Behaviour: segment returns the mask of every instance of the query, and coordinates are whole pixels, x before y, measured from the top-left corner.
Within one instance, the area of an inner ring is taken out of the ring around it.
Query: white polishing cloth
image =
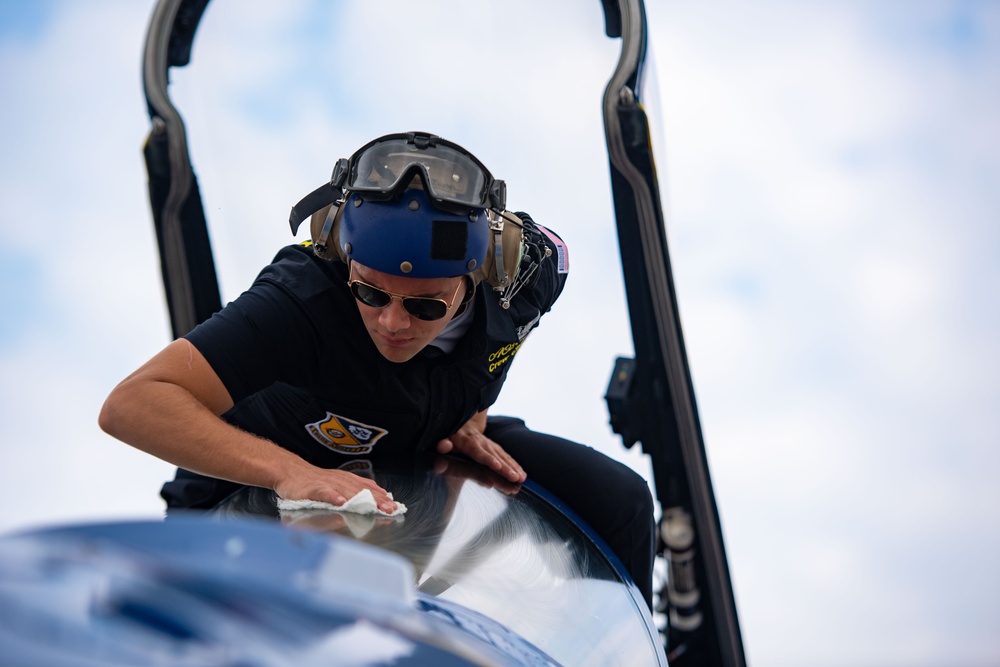
[[[385,516],[398,516],[404,514],[407,510],[404,504],[397,502],[396,510],[391,513],[384,512],[378,508],[372,493],[369,489],[363,489],[340,507],[326,502],[311,500],[288,500],[279,498],[277,502],[278,509],[286,511],[314,509],[319,510],[332,510],[340,512],[348,512],[365,515],[377,514]],[[392,498],[392,494],[388,493],[389,497]]]

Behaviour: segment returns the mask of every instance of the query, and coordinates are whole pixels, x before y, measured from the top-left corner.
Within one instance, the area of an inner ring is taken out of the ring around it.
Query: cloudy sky
[[[1000,665],[1000,298],[1000,2],[757,2],[648,0],[659,94],[645,98],[662,132],[658,155],[680,308],[749,660],[754,665]],[[615,357],[631,353],[600,114],[602,90],[617,60],[618,41],[604,37],[600,2],[280,2],[214,0],[205,15],[191,67],[174,72],[171,92],[187,123],[192,159],[201,181],[225,301],[234,298],[290,236],[285,222],[290,204],[327,178],[334,161],[380,133],[429,130],[467,146],[508,183],[511,204],[559,231],[571,247],[573,273],[565,295],[522,351],[496,411],[519,414],[533,426],[588,443],[649,474],[642,454],[624,450],[609,429],[602,397]],[[170,340],[140,151],[148,126],[140,79],[140,56],[152,0],[0,2],[0,532],[70,521],[159,516],[158,488],[172,468],[103,435],[95,423],[100,404],[113,385]]]

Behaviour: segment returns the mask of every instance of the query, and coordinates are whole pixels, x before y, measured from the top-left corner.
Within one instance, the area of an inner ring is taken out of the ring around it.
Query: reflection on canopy
[[[441,604],[455,604],[476,611],[511,629],[565,665],[612,665],[633,666],[659,663],[641,601],[582,530],[542,498],[536,486],[514,487],[481,468],[450,457],[438,457],[433,463],[408,469],[376,468],[372,477],[408,508],[405,515],[394,517],[356,515],[329,510],[279,511],[273,491],[247,487],[226,500],[215,511],[226,516],[254,515],[275,517],[284,524],[308,530],[340,534],[400,554],[413,564],[419,598],[433,603],[426,608],[434,614]]]

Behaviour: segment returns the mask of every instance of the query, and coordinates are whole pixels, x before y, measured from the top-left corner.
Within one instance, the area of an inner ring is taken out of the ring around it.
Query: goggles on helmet
[[[392,200],[411,184],[414,177],[419,177],[433,207],[463,216],[473,209],[491,209],[500,214],[506,207],[506,187],[504,181],[495,179],[481,162],[465,149],[445,139],[423,132],[411,132],[386,135],[369,142],[350,157],[338,159],[330,180],[305,196],[290,211],[289,222],[293,235],[303,220],[324,207],[345,200],[348,193],[355,192],[371,201]]]
[[[377,201],[392,199],[409,186],[413,178],[419,176],[433,206],[440,209],[458,213],[472,209],[492,209],[499,212],[505,209],[506,189],[504,181],[495,179],[477,158],[460,146],[435,135],[419,132],[388,134],[366,144],[347,159],[339,159],[334,169],[330,184],[350,192],[362,193],[365,199]]]

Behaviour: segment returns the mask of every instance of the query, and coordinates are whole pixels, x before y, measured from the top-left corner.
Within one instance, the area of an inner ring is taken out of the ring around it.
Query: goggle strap
[[[296,234],[299,227],[304,220],[320,209],[337,201],[341,194],[341,190],[330,183],[325,183],[308,194],[292,207],[289,218],[292,235]]]

